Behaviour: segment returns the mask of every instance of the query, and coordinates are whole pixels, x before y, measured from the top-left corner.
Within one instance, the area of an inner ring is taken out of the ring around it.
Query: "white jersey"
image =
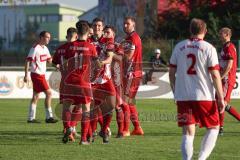
[[[210,101],[215,100],[215,91],[212,79],[209,70],[213,70],[215,69],[219,70],[219,66],[217,53],[215,48],[209,43],[203,40],[197,39],[189,39],[182,41],[176,45],[172,54],[170,61],[170,67],[176,67],[176,72],[175,91],[174,96],[176,101]]]
[[[45,46],[43,47],[38,44],[34,46],[30,49],[29,55],[28,53],[27,60],[30,61],[31,61],[31,67],[30,69],[32,73],[35,73],[40,75],[44,75],[46,72],[46,61],[52,58],[51,57],[51,56],[47,47]]]

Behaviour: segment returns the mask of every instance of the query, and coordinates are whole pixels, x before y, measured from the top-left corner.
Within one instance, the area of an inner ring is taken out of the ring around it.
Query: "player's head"
[[[205,22],[201,19],[194,18],[191,20],[190,27],[190,32],[192,36],[194,36],[201,35],[201,34],[205,35],[207,31],[207,26]]]
[[[50,32],[46,31],[41,31],[43,32],[40,32],[39,36],[40,42],[41,44],[46,45],[49,43],[51,37]]]
[[[89,24],[89,28],[90,26],[89,31],[88,37],[90,37],[94,35],[94,33],[93,29],[92,24]]]
[[[79,36],[83,36],[87,35],[88,37],[89,29],[89,25],[87,21],[80,21],[82,22],[78,22],[76,25]]]
[[[104,26],[104,22],[102,18],[97,18],[99,17],[95,18],[92,22],[92,24],[94,35],[101,36],[103,33],[102,34]]]
[[[232,32],[230,28],[226,27],[222,28],[221,28],[219,32],[219,36],[221,41],[224,43],[230,41],[232,34]]]
[[[110,25],[106,25],[104,28],[104,36],[107,38],[114,38],[115,37],[115,33],[116,31],[114,26]]]
[[[77,40],[77,29],[72,27],[71,27],[67,29],[67,34],[66,38],[68,42],[71,42]]]
[[[124,24],[123,28],[124,32],[128,34],[134,31],[135,29],[135,25],[136,21],[134,17],[130,16],[128,16],[124,18]]]

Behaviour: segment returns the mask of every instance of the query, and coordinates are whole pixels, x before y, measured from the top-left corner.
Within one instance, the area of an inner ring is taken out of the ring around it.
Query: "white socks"
[[[182,152],[183,160],[191,160],[191,159],[193,155],[193,144],[194,136],[187,135],[183,135],[182,140],[181,148]]]
[[[36,104],[31,104],[30,103],[29,108],[28,120],[30,120],[30,121],[35,119],[36,115]]]
[[[52,108],[51,107],[47,107],[47,109],[45,106],[45,109],[46,119],[52,118],[53,116]]]
[[[206,160],[208,158],[215,146],[216,141],[218,136],[219,130],[217,129],[208,129],[202,141],[201,148],[199,155],[199,156],[198,160]]]

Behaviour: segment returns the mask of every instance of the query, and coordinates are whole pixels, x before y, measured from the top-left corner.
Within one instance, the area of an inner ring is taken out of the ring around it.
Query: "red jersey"
[[[94,45],[97,51],[98,55],[99,55],[102,49],[102,44],[105,43],[106,43],[106,39],[102,36],[99,38],[98,38],[95,36],[91,36],[91,37],[87,39],[87,41]]]
[[[124,51],[125,49],[130,50],[134,50],[134,53],[131,59],[130,61],[129,59],[125,67],[125,75],[126,75],[134,77],[142,77],[142,45],[141,40],[138,34],[134,31],[125,38],[125,40],[128,44],[125,46],[124,47]],[[125,48],[126,47],[128,48]]]
[[[76,40],[78,41],[71,42],[68,46],[66,52],[63,54],[61,54],[61,58],[63,63],[61,65],[61,72],[63,76],[64,74],[63,85],[63,89],[62,93],[65,95],[70,95],[84,97],[84,96],[91,97],[92,97],[91,85],[90,80],[90,74],[91,70],[90,70],[93,58],[97,58],[97,53],[95,48],[93,45],[86,41],[80,40]]]
[[[233,43],[229,42],[225,43],[221,52],[220,57],[220,71],[222,72],[224,68],[228,67],[227,66],[228,60],[233,60],[233,64],[232,67],[228,73],[228,75],[223,79],[223,83],[224,82],[228,81],[228,84],[233,85],[235,84],[236,80],[237,61],[237,54],[236,49]]]
[[[99,47],[101,48],[100,53],[98,53],[99,60],[102,61],[106,60],[107,59],[109,55],[106,53],[111,52],[115,52],[115,48],[114,39],[104,38],[102,38],[101,41],[101,43],[99,43]],[[111,64],[104,64],[98,71],[98,75],[96,79],[93,83],[101,84],[105,83],[111,79]]]
[[[67,42],[68,43],[63,44],[57,48],[55,54],[53,56],[52,63],[56,65],[60,65],[61,78],[59,90],[60,94],[60,102],[61,100],[61,96],[63,89],[63,87],[62,89],[64,83],[63,82],[63,78],[64,80],[67,74],[68,73],[63,71],[64,67],[63,67],[65,62],[64,58],[64,54],[65,55],[67,54],[67,50],[68,50],[71,43]]]

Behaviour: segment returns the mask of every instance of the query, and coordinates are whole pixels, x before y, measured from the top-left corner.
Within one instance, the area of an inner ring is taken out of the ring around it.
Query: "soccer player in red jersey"
[[[207,130],[202,141],[198,159],[201,160],[206,160],[209,156],[214,148],[217,140],[219,129],[219,119],[218,106],[220,109],[220,113],[224,112],[225,106],[221,80],[217,53],[215,48],[209,43],[203,40],[206,34],[207,30],[206,24],[203,20],[195,18],[191,20],[190,27],[191,38],[182,41],[177,44],[174,49],[170,61],[170,67],[169,74],[170,84],[177,104],[178,120],[178,126],[182,128],[182,142],[181,146],[182,154],[182,159],[187,160],[192,159],[193,153],[193,145],[196,127],[197,123],[201,127],[206,127]],[[218,97],[216,102],[215,95],[215,91]]]
[[[73,132],[70,123],[71,118],[70,105],[76,105],[83,108],[82,109],[81,134],[81,140],[80,144],[90,144],[87,140],[87,136],[90,124],[90,105],[92,97],[92,92],[90,80],[90,71],[91,73],[90,67],[93,61],[97,60],[97,53],[95,47],[87,41],[89,29],[89,26],[87,22],[76,23],[76,25],[78,32],[78,36],[79,36],[78,40],[71,43],[70,44],[66,54],[63,55],[63,62],[62,66],[63,70],[62,76],[66,74],[65,79],[63,79],[62,93],[63,93],[62,100],[63,98],[63,111],[62,116],[65,129],[66,127],[66,132],[64,135],[63,140],[62,138],[63,143],[67,143],[69,135]]]
[[[237,119],[239,122],[240,120],[240,115],[235,108],[229,104],[230,102],[231,93],[234,87],[236,80],[237,60],[237,55],[236,48],[232,42],[231,41],[232,32],[230,28],[225,27],[221,29],[219,33],[220,39],[222,41],[223,45],[222,52],[221,50],[220,57],[220,70],[223,87],[225,104],[226,105],[225,110],[226,111],[231,115]],[[224,135],[223,134],[224,113],[224,112],[220,114],[220,129],[219,134],[222,135]]]
[[[72,27],[69,27],[67,31],[67,37],[66,35],[67,42],[63,44],[59,47],[56,50],[55,54],[54,54],[52,62],[55,67],[59,69],[61,73],[66,73],[62,70],[64,69],[62,65],[63,64],[65,63],[63,61],[64,55],[68,53],[66,53],[71,43],[72,42],[76,41],[78,36],[77,35],[77,29]],[[76,129],[77,123],[81,118],[81,112],[82,112],[80,107],[76,106],[72,109],[71,120],[70,124],[73,129],[73,134],[70,135],[69,138],[72,141],[76,140],[74,138],[74,136],[77,134]],[[60,96],[59,101],[60,99],[60,104],[62,104],[62,97],[64,93],[62,93],[62,88],[64,81],[63,81],[66,77],[67,76],[63,74],[62,76],[61,74],[60,89],[59,87]],[[66,132],[66,128],[64,128],[64,133]]]
[[[129,136],[130,134],[129,128],[130,122],[130,118],[134,126],[134,130],[131,133],[131,135],[143,135],[144,133],[140,125],[138,117],[138,113],[134,101],[139,87],[142,79],[142,47],[141,40],[139,36],[135,30],[135,18],[131,17],[125,17],[124,22],[124,26],[123,28],[125,33],[127,34],[124,42],[123,45],[125,60],[124,65],[124,90],[125,88],[124,95],[125,103],[123,108],[124,114],[124,136]]]
[[[55,123],[58,121],[57,120],[53,118],[53,114],[51,106],[51,90],[45,78],[46,68],[46,62],[51,63],[52,59],[48,49],[46,46],[49,42],[51,37],[50,33],[46,31],[42,31],[39,36],[39,40],[31,49],[26,59],[25,67],[25,71],[24,82],[30,81],[29,80],[28,73],[30,63],[31,65],[31,78],[33,85],[33,95],[29,108],[28,123],[38,123],[40,122],[35,119],[36,114],[36,110],[37,104],[39,97],[40,92],[44,92],[46,96],[45,101],[45,107],[46,117],[45,122],[48,123]]]
[[[88,42],[92,43],[95,47],[97,51],[98,55],[100,55],[101,51],[102,45],[104,42],[103,32],[104,24],[103,20],[100,18],[95,18],[92,23],[93,33],[93,34],[89,39],[88,37]],[[101,129],[103,125],[103,121],[102,112],[99,106],[97,105],[92,105],[91,114],[91,129],[93,133],[94,138],[97,134],[97,122],[99,122]],[[93,67],[92,65],[92,67],[94,71],[94,65]],[[95,67],[99,67],[97,66],[95,66]],[[95,74],[97,73],[92,73]]]
[[[103,116],[103,125],[99,134],[103,139],[103,143],[108,143],[109,141],[108,128],[109,128],[112,117],[113,109],[115,108],[116,98],[116,94],[114,85],[112,79],[111,69],[111,65],[115,50],[115,46],[114,41],[115,32],[114,27],[110,26],[106,26],[104,30],[104,43],[101,43],[101,51],[99,55],[99,59],[101,64],[99,71],[96,78],[93,82],[93,93],[95,102],[95,106],[100,106]]]
[[[116,92],[116,117],[118,128],[118,132],[116,138],[121,138],[123,137],[124,121],[123,104],[123,62],[122,63],[123,59],[124,52],[119,43],[114,42],[115,35],[116,31],[114,27],[109,25],[106,25],[104,29],[104,35],[106,39],[110,39],[110,41],[112,41],[113,48],[112,51],[114,53],[111,65],[111,78],[115,88]]]

